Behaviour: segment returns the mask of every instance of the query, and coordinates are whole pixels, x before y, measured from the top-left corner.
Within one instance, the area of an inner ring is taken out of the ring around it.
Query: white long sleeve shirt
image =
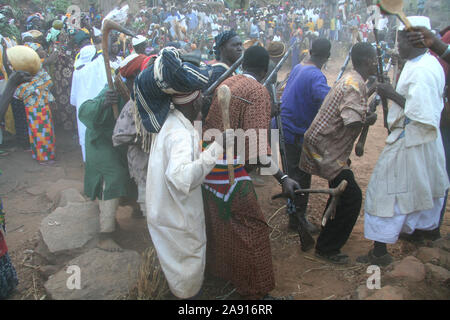
[[[189,298],[197,294],[201,287],[203,281],[206,255],[206,237],[204,213],[201,186],[206,176],[213,168],[222,152],[222,147],[216,143],[211,144],[205,151],[201,152],[200,138],[189,120],[185,118],[180,111],[174,109],[169,112],[168,118],[159,133],[153,135],[148,167],[146,193],[147,219],[148,227],[162,267],[172,293],[178,297],[184,299]]]

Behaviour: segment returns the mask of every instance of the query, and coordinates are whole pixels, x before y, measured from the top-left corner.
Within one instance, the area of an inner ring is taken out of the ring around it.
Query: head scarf
[[[80,31],[76,32],[74,39],[77,45],[80,45],[84,40],[89,39],[89,34],[88,34],[82,30],[78,30]]]
[[[58,30],[53,27],[49,30],[49,31],[47,35],[46,41],[49,42],[56,42],[60,33],[61,33],[61,30]]]
[[[200,68],[186,62],[182,62],[179,56],[179,51],[172,47],[166,47],[161,52],[155,62],[139,74],[135,81],[135,98],[136,104],[140,117],[140,123],[136,122],[138,134],[143,133],[141,127],[143,127],[147,132],[158,133],[161,129],[169,113],[171,100],[173,94],[179,94],[188,93],[202,88],[209,82],[209,74],[206,68]]]
[[[216,60],[220,60],[220,47],[226,43],[227,41],[236,36],[238,36],[238,34],[232,29],[233,30],[223,32],[216,36],[214,40],[215,40],[215,44],[213,48],[213,53],[215,54],[216,58]]]

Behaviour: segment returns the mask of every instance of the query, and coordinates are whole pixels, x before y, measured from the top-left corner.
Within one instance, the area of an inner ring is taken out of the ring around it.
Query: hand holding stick
[[[329,205],[324,214],[322,221],[322,226],[325,226],[326,222],[329,218],[333,219],[335,215],[336,208],[339,201],[339,198],[345,190],[347,186],[348,182],[344,179],[336,188],[326,189],[299,189],[295,191],[295,194],[316,193],[320,193],[329,194],[331,197],[331,201]],[[288,194],[280,193],[282,194],[277,194],[271,197],[273,200],[279,198],[286,198],[290,196]]]

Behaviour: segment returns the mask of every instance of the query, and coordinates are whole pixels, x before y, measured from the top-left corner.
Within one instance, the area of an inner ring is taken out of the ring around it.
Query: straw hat
[[[43,36],[42,32],[41,32],[37,30],[30,30],[27,32],[31,34],[33,38],[37,38],[41,36]]]
[[[15,71],[24,71],[28,72],[33,76],[37,74],[41,67],[41,60],[38,54],[32,49],[28,47],[24,46],[17,46],[7,49],[7,55],[8,59],[12,66]]]

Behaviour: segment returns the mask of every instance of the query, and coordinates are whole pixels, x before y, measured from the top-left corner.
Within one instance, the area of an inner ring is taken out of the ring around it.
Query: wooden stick
[[[228,86],[222,84],[218,89],[217,96],[218,94],[218,101],[222,111],[222,118],[224,129],[224,131],[231,129],[229,113],[230,102],[231,98],[231,92]],[[234,143],[230,143],[233,141],[227,141],[226,153],[227,163],[228,168],[229,184],[232,185],[234,184],[234,155],[233,157],[234,149]]]

